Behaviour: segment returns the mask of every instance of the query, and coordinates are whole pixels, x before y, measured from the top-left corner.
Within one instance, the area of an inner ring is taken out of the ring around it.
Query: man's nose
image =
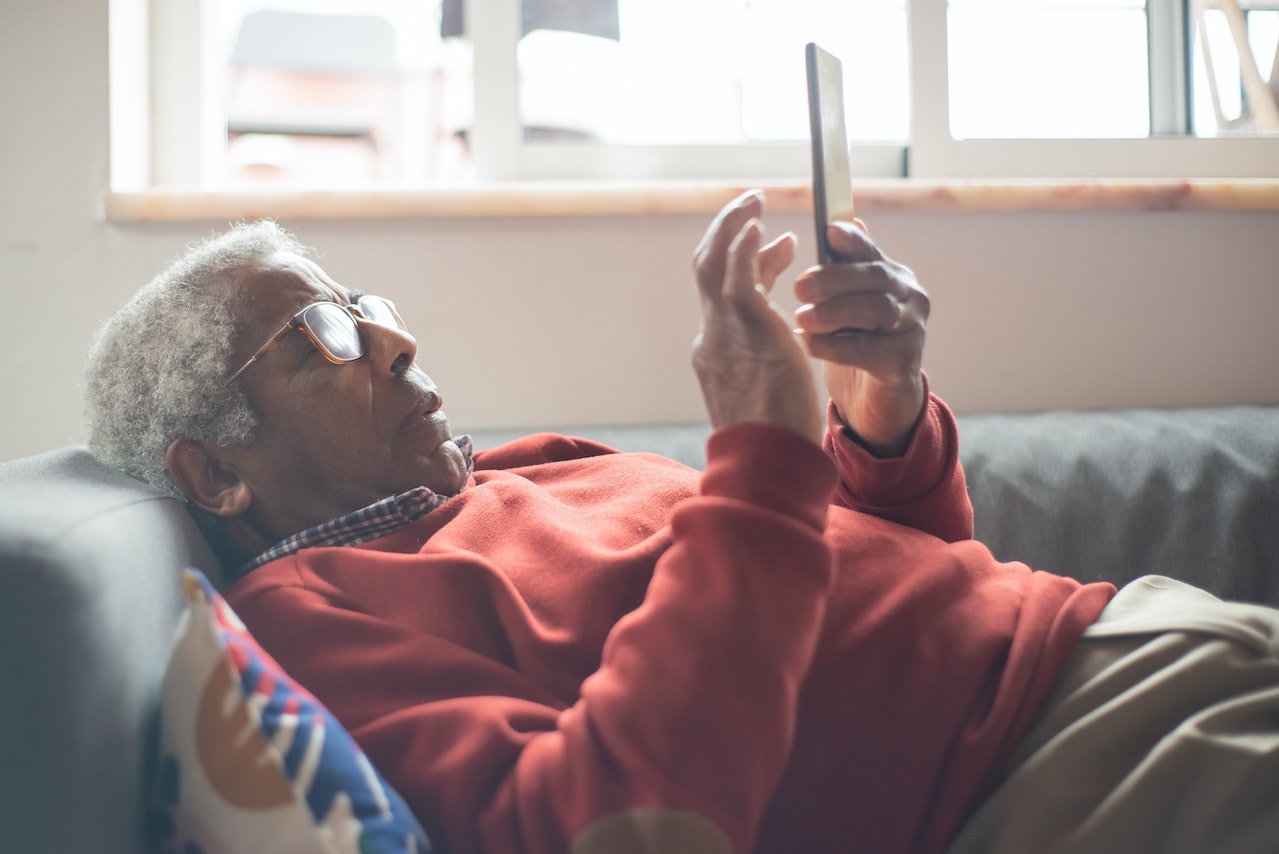
[[[360,318],[358,324],[366,346],[366,356],[377,375],[386,376],[395,376],[403,373],[414,363],[417,352],[416,339],[406,331]]]

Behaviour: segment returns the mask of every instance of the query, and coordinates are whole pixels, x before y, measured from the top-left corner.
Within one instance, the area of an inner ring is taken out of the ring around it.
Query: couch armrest
[[[144,849],[144,818],[147,757],[152,749],[160,683],[183,602],[178,570],[192,564],[217,572],[217,563],[180,503],[96,462],[83,448],[68,448],[0,466],[0,687],[0,851],[47,852],[93,851],[102,854],[136,854]]]

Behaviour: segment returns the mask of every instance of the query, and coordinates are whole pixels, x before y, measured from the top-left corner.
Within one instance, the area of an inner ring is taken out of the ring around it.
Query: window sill
[[[808,181],[762,182],[525,183],[465,188],[401,189],[277,189],[217,191],[160,190],[107,193],[104,200],[106,219],[117,222],[145,222],[254,219],[264,217],[287,219],[340,219],[588,215],[711,214],[737,194],[755,186],[766,190],[771,212],[806,212],[812,209]],[[858,212],[1132,211],[1279,211],[1279,182],[1272,179],[1242,180],[991,180],[939,181],[867,179],[855,185]]]

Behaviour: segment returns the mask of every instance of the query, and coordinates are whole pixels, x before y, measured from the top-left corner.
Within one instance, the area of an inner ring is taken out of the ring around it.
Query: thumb
[[[830,224],[827,231],[828,242],[840,261],[849,262],[864,262],[881,260],[883,256],[879,249],[871,240],[861,220],[855,220],[851,223]]]

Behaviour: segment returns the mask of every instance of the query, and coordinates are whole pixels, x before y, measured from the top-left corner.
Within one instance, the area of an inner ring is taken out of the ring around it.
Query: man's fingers
[[[882,333],[897,333],[903,330],[912,319],[907,300],[900,300],[889,294],[880,292],[860,292],[840,296],[818,303],[811,303],[801,306],[795,313],[796,324],[801,331],[815,335],[835,334],[847,330],[853,330]]]
[[[717,300],[722,292],[728,260],[727,256],[729,247],[748,219],[759,216],[762,211],[762,193],[753,190],[743,194],[723,208],[709,226],[694,254],[694,267],[698,283],[704,297]]]
[[[869,262],[883,260],[883,254],[872,241],[860,220],[856,220],[852,223],[840,222],[831,223],[827,229],[827,240],[839,261],[850,262]]]
[[[796,252],[797,239],[793,233],[788,232],[772,241],[760,250],[757,257],[757,269],[759,282],[767,292],[771,290],[778,276],[793,262]]]
[[[886,293],[900,299],[906,299],[912,290],[913,278],[905,269],[885,261],[834,264],[811,268],[796,278],[794,290],[796,297],[803,302],[817,303],[851,293],[868,292]]]
[[[757,281],[757,259],[762,239],[762,228],[758,219],[752,218],[745,223],[729,247],[727,268],[725,273],[723,293],[725,297],[744,299],[754,298]]]
[[[898,334],[887,334],[861,330],[829,334],[804,334],[804,341],[810,355],[829,364],[855,367],[879,376],[911,375],[918,370],[921,347],[917,340],[924,335],[923,326],[914,326],[908,331]]]

